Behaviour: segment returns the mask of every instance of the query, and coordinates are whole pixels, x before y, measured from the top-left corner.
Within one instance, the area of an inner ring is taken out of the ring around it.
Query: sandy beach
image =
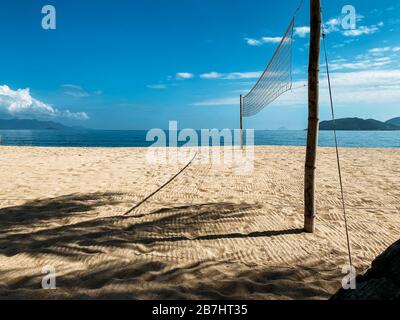
[[[101,298],[122,299],[327,299],[341,287],[342,268],[348,261],[336,160],[334,148],[320,148],[318,156],[317,199],[317,230],[315,234],[303,234],[303,172],[305,149],[300,147],[256,147],[253,175],[241,176],[229,165],[212,166],[208,164],[194,163],[166,187],[128,214],[124,214],[167,181],[182,168],[182,164],[148,164],[145,148],[68,148],[0,147],[1,160],[0,219],[0,298],[55,299],[60,298],[83,299]],[[375,257],[400,238],[400,149],[341,149],[342,166],[353,261],[358,272],[364,271]],[[42,290],[43,266],[53,266],[56,271],[57,290]]]

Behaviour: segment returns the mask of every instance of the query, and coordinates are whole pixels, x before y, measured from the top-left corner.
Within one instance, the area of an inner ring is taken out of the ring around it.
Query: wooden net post
[[[308,83],[308,110],[309,108],[307,139],[307,145],[305,167],[304,200],[305,212],[305,219],[304,230],[312,234],[315,230],[315,217],[316,213],[315,200],[315,178],[319,123],[319,68],[320,48],[321,26],[321,5],[320,0],[310,0],[310,45],[309,60]]]
[[[244,96],[240,95],[240,147],[243,148],[243,97]]]

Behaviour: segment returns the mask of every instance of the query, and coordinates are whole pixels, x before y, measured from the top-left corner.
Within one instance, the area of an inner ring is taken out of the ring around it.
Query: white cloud
[[[377,70],[373,71],[364,71],[344,73],[333,73],[333,79],[336,79],[339,83],[343,84],[347,84],[352,86],[357,85],[368,86],[372,87],[380,85],[400,85],[400,70]]]
[[[248,45],[253,46],[261,46],[262,44],[263,43],[259,40],[251,38],[244,38],[245,42],[246,41]]]
[[[229,73],[224,76],[224,79],[230,80],[245,79],[255,79],[260,77],[262,73],[262,71],[257,71],[255,72],[237,72]]]
[[[249,38],[244,38],[244,39],[248,45],[253,46],[260,46],[266,44],[278,44],[282,41],[282,37],[263,37],[259,39]],[[294,28],[294,35],[303,38],[310,32],[310,28],[306,26],[302,27],[298,27]]]
[[[47,117],[63,117],[82,120],[85,120],[89,118],[85,112],[71,112],[68,110],[61,111],[51,106],[32,97],[29,88],[13,90],[6,85],[2,85],[0,88],[0,111],[13,116],[20,116]]]
[[[209,79],[215,79],[230,80],[251,79],[256,79],[260,77],[262,73],[262,71],[250,72],[241,72],[221,73],[217,72],[213,72],[205,73],[200,75],[200,78],[208,80]]]
[[[350,60],[344,59],[338,59],[332,60],[331,67],[333,71],[350,69],[351,70],[372,70],[381,69],[381,67],[392,65],[396,60],[396,56],[391,52],[396,52],[397,49],[392,47],[386,46],[388,47],[378,47],[367,50],[369,51],[365,54],[361,54],[357,55]]]
[[[82,86],[73,84],[66,84],[62,85],[62,87],[67,88],[79,90],[83,90]]]
[[[337,18],[332,18],[326,22],[324,26],[326,34],[339,31],[339,27],[341,23],[339,19]]]
[[[63,92],[65,93],[64,94],[77,98],[89,97],[90,95],[90,94],[84,91],[79,91],[67,90]]]
[[[262,42],[265,43],[279,43],[283,40],[282,39],[281,37],[265,37],[261,38]]]
[[[390,47],[384,47],[382,48],[374,48],[369,50],[370,53],[382,53],[387,52],[392,50],[392,48]]]
[[[381,22],[376,25],[368,26],[360,26],[359,28],[352,30],[347,30],[343,32],[343,35],[348,36],[355,37],[363,35],[368,35],[376,33],[378,30],[379,32],[379,27],[383,27],[383,23]]]
[[[303,27],[298,27],[294,28],[294,33],[295,35],[300,37],[301,38],[305,38],[310,32],[310,27],[306,26],[301,26]]]
[[[330,66],[331,70],[333,71],[349,69],[354,70],[364,70],[376,68],[381,67],[388,65],[393,61],[390,57],[384,57],[382,58],[366,59],[352,62],[348,62],[332,63]]]
[[[193,78],[198,77],[204,80],[213,80],[217,79],[224,80],[229,80],[252,79],[256,79],[260,77],[263,71],[247,72],[239,72],[223,73],[212,71],[213,72],[208,72],[198,75],[190,73],[176,73],[176,79],[181,80],[189,79]],[[147,85],[148,88],[155,89],[165,89],[169,86],[161,83],[159,84],[153,84]]]
[[[180,80],[184,80],[193,78],[195,76],[191,73],[185,72],[181,72],[176,74],[176,78]]]
[[[259,39],[248,38],[244,38],[248,45],[253,46],[260,46],[264,44],[273,43],[280,43],[282,39],[281,37],[263,37]]]
[[[221,73],[215,72],[208,72],[210,73],[205,73],[200,75],[200,78],[205,79],[217,79],[222,77],[223,75]]]
[[[91,96],[92,94],[85,90],[82,86],[74,84],[66,84],[62,85],[62,87],[64,90],[64,94],[77,98],[82,98]],[[93,93],[93,94],[98,95],[102,94],[102,91],[98,90],[94,92]]]
[[[191,104],[194,106],[223,106],[234,105],[239,103],[239,98],[237,97],[230,97],[226,98],[218,99],[214,99],[198,102]]]

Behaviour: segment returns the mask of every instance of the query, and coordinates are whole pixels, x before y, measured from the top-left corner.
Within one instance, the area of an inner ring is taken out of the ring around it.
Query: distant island
[[[69,127],[62,124],[50,121],[44,121],[29,119],[0,119],[0,130],[73,130],[78,128],[73,127]]]
[[[400,130],[400,117],[383,122],[373,119],[348,118],[337,119],[335,122],[336,124],[336,130],[347,131],[391,131]],[[334,130],[333,121],[322,121],[320,124],[320,130]]]
[[[398,118],[394,118],[392,119],[387,121],[387,123],[398,126],[400,126],[400,117],[396,117]]]

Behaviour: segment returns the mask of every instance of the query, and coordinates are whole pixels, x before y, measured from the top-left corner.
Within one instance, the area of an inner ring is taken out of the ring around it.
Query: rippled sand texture
[[[145,157],[146,149],[104,149],[0,147],[1,190],[0,194],[0,298],[52,298],[203,299],[209,298],[280,299],[326,299],[341,286],[341,267],[348,262],[335,154],[333,149],[320,149],[318,161],[317,230],[316,234],[302,234],[303,216],[303,180],[304,148],[286,147],[256,147],[254,173],[249,176],[238,176],[234,165],[211,166],[197,161],[164,189],[127,215],[123,214],[176,174],[184,164],[149,165]],[[343,175],[354,263],[359,271],[365,269],[377,255],[400,237],[400,150],[356,149],[342,149]],[[56,290],[41,290],[42,268],[47,265],[53,266],[57,271]]]

